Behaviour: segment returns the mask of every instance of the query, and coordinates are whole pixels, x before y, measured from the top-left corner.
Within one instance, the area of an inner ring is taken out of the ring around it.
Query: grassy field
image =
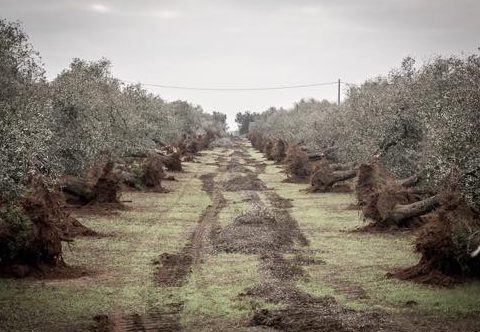
[[[259,176],[269,187],[274,188],[280,196],[292,200],[293,206],[290,213],[297,221],[310,242],[313,257],[326,263],[322,265],[306,266],[310,278],[299,282],[299,287],[316,295],[332,295],[347,306],[359,309],[381,308],[390,311],[408,311],[413,310],[427,314],[456,315],[470,314],[478,312],[480,307],[480,282],[473,282],[451,288],[432,287],[385,277],[387,273],[397,268],[408,267],[418,262],[419,257],[415,254],[413,246],[414,234],[410,233],[376,234],[350,232],[364,224],[358,211],[346,209],[355,200],[351,194],[313,194],[302,191],[308,185],[285,183],[281,181],[286,177],[281,168],[268,161],[256,150],[250,147],[249,152],[254,158],[268,163],[265,173]]]
[[[103,314],[144,313],[155,311],[167,311],[174,307],[180,307],[181,321],[185,329],[194,331],[209,330],[208,326],[198,322],[225,322],[225,329],[230,329],[232,322],[244,321],[255,309],[275,307],[259,299],[238,295],[259,282],[260,278],[257,257],[252,255],[229,253],[214,253],[207,249],[201,258],[201,264],[194,266],[185,283],[179,287],[162,286],[155,282],[153,261],[162,253],[179,253],[187,243],[203,212],[213,201],[202,189],[201,174],[215,173],[217,184],[232,175],[227,172],[219,172],[218,158],[228,156],[232,151],[215,149],[204,153],[199,159],[201,162],[186,164],[186,172],[175,174],[178,181],[166,183],[170,193],[126,193],[122,198],[129,201],[127,210],[104,216],[82,216],[82,223],[106,235],[98,238],[81,238],[65,248],[64,260],[70,265],[83,268],[88,272],[84,276],[74,279],[44,280],[27,279],[23,280],[0,279],[0,331],[38,331],[69,330],[71,325],[88,326],[95,315]],[[452,288],[435,288],[387,278],[385,273],[414,264],[419,260],[412,247],[413,233],[373,234],[351,232],[363,224],[358,211],[345,209],[354,201],[350,194],[308,194],[301,190],[307,185],[281,182],[285,177],[281,167],[267,161],[255,150],[248,148],[248,153],[254,158],[267,164],[266,171],[258,176],[269,187],[282,197],[291,200],[293,207],[288,209],[309,241],[308,256],[323,263],[305,266],[306,276],[297,281],[297,288],[317,296],[332,295],[345,306],[360,310],[382,310],[395,313],[413,312],[427,315],[458,316],[477,312],[480,305],[480,282],[469,283]],[[241,192],[220,192],[225,201],[216,221],[221,226],[227,225],[233,218],[249,209],[249,204]],[[260,199],[268,204],[266,193],[259,192]]]

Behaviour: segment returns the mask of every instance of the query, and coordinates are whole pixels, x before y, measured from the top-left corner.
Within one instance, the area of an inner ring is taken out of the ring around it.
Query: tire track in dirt
[[[202,188],[211,198],[212,202],[204,211],[199,219],[196,227],[190,237],[188,242],[179,253],[163,253],[155,263],[157,266],[155,273],[155,278],[159,284],[170,286],[181,286],[186,280],[193,267],[201,263],[202,252],[204,251],[208,239],[207,235],[216,224],[218,215],[225,206],[226,202],[222,194],[215,184],[214,178],[219,172],[213,173],[202,174],[200,177],[203,183]]]
[[[256,254],[259,260],[260,282],[255,286],[245,291],[241,296],[257,297],[279,305],[279,309],[270,310],[266,309],[255,311],[250,320],[250,327],[267,327],[283,331],[383,331],[405,331],[389,320],[387,316],[382,314],[357,312],[345,308],[332,297],[316,297],[298,288],[296,284],[299,279],[308,277],[302,265],[323,263],[309,258],[308,242],[297,222],[290,214],[288,210],[291,206],[291,202],[278,195],[275,191],[270,190],[265,192],[267,203],[263,202],[257,193],[258,188],[267,187],[257,176],[265,172],[266,165],[247,156],[243,149],[235,154],[245,160],[249,166],[254,166],[256,170],[255,175],[256,180],[264,184],[244,191],[245,185],[238,186],[242,194],[251,205],[251,210],[234,218],[230,224],[216,231],[211,238],[217,251]]]
[[[159,284],[170,287],[181,287],[184,283],[194,267],[201,264],[203,252],[206,248],[209,233],[216,223],[218,215],[225,205],[226,202],[221,192],[217,187],[214,180],[219,171],[218,172],[203,174],[199,177],[202,181],[202,190],[206,192],[210,197],[212,202],[202,213],[192,234],[191,234],[187,243],[179,253],[162,253],[154,263],[155,267],[154,277]],[[182,331],[182,326],[180,322],[181,314],[181,302],[167,311],[154,311],[141,315],[137,314],[123,315],[102,315],[95,317],[96,324],[91,331],[102,332],[106,332],[177,331]],[[180,196],[183,197],[187,191],[185,185]],[[172,205],[168,210],[174,209],[176,205]]]
[[[259,284],[245,291],[241,296],[259,297],[269,302],[279,304],[280,308],[271,310],[267,309],[256,310],[251,317],[250,326],[259,326],[272,328],[282,331],[304,331],[375,332],[404,332],[417,331],[421,332],[438,331],[446,332],[453,331],[474,331],[476,324],[465,323],[465,327],[456,325],[455,321],[444,318],[423,316],[422,314],[403,314],[387,313],[381,310],[371,311],[356,311],[345,307],[332,296],[319,297],[313,296],[297,287],[296,281],[302,278],[309,278],[302,266],[313,264],[325,264],[325,262],[312,259],[308,254],[320,249],[310,249],[306,246],[302,248],[289,247],[286,253],[290,251],[297,254],[291,259],[287,259],[282,251],[277,250],[269,254],[259,255],[261,273],[263,278]],[[292,203],[283,198],[273,191],[267,191],[263,193],[267,199],[272,210],[285,215],[289,215],[288,209]],[[346,292],[358,298],[365,297],[363,289],[355,289],[356,284],[343,284],[339,285],[339,281],[333,280],[334,287],[342,288]],[[258,205],[258,194],[250,195],[252,205]],[[257,166],[257,175],[263,173],[262,168]],[[256,165],[258,161],[253,160]]]

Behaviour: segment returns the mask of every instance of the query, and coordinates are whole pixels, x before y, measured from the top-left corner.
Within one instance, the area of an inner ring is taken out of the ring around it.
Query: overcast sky
[[[480,46],[480,0],[222,0],[105,0],[91,1],[81,0],[0,0],[0,17],[22,21],[36,49],[41,53],[49,78],[53,78],[76,57],[93,60],[105,57],[112,61],[114,74],[121,79],[135,82],[200,87],[253,87],[291,85],[334,81],[339,78],[348,82],[361,82],[398,66],[402,58],[409,55],[422,62],[436,55],[446,55],[475,52]],[[200,105],[207,111],[220,111],[228,114],[231,125],[236,112],[245,110],[262,111],[271,106],[289,107],[301,97],[336,100],[336,86],[326,86],[306,89],[251,92],[236,92],[190,91],[147,87],[167,100],[181,99]]]

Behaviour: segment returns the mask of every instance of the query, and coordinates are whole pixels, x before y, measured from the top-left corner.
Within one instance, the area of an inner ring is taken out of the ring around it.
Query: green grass
[[[409,233],[385,234],[367,234],[349,232],[363,225],[359,212],[345,209],[355,200],[352,194],[308,194],[303,191],[309,184],[297,184],[281,183],[285,177],[280,166],[269,164],[266,169],[266,173],[259,176],[269,187],[273,188],[282,197],[293,200],[292,214],[311,243],[309,249],[313,249],[311,256],[327,263],[322,265],[305,266],[310,278],[298,282],[298,287],[316,295],[333,295],[346,306],[358,309],[382,308],[388,311],[408,311],[406,304],[410,300],[418,303],[413,310],[429,314],[438,314],[455,316],[478,312],[480,307],[480,282],[473,282],[450,288],[438,288],[395,279],[387,278],[387,273],[399,268],[411,266],[417,263],[419,259],[413,248],[414,235]],[[362,288],[368,299],[359,298],[351,289]],[[249,149],[250,155],[260,161],[262,156],[255,150]]]
[[[145,312],[151,309],[161,309],[172,303],[177,303],[181,301],[178,289],[158,287],[154,282],[152,261],[161,253],[178,251],[185,245],[189,234],[194,228],[202,211],[210,204],[210,199],[201,189],[201,182],[196,175],[211,171],[212,167],[202,164],[192,163],[187,166],[186,173],[180,173],[175,175],[179,181],[167,183],[174,191],[165,194],[151,193],[126,193],[123,199],[134,201],[128,204],[132,208],[113,216],[102,216],[82,217],[82,223],[109,236],[100,238],[78,238],[72,245],[64,247],[64,259],[69,265],[86,268],[90,271],[89,275],[77,279],[41,281],[0,279],[0,315],[3,329],[13,331],[31,331],[35,328],[40,331],[47,331],[51,330],[46,321],[57,326],[71,322],[89,321],[94,315],[112,312]]]
[[[215,317],[227,317],[230,319],[237,319],[248,314],[254,309],[258,307],[262,307],[266,304],[251,298],[238,296],[246,289],[253,286],[258,279],[257,267],[258,263],[256,257],[252,255],[232,254],[219,254],[217,255],[209,255],[205,260],[201,266],[193,271],[186,286],[182,288],[181,292],[184,303],[183,317],[186,321],[196,319]]]

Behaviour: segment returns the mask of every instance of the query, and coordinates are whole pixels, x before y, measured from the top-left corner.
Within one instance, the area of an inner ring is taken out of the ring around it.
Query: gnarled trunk
[[[311,183],[310,192],[329,192],[336,183],[354,178],[357,174],[357,170],[353,169],[340,171],[333,171],[327,161],[324,161],[317,166],[311,178],[310,185]]]
[[[382,218],[388,223],[392,223],[396,225],[400,225],[405,220],[420,216],[425,214],[431,211],[440,205],[440,199],[438,195],[436,195],[417,202],[405,205],[398,204],[394,206],[394,208],[389,211],[386,211],[386,213],[382,214]]]

